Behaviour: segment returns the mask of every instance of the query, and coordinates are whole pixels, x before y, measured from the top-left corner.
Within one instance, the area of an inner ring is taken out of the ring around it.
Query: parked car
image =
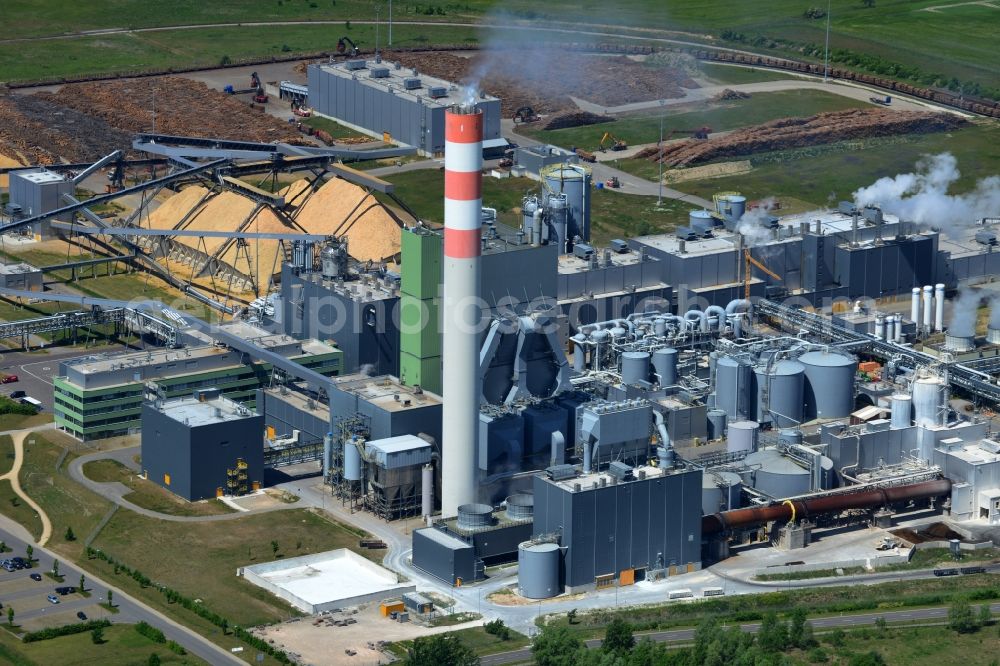
[[[52,604],[59,604],[60,600],[55,595],[51,594],[47,596],[47,600]]]
[[[42,576],[40,574],[36,573],[32,573],[31,575],[30,573],[30,578],[35,581],[40,581],[42,580]]]
[[[19,399],[24,397],[28,394],[23,390],[16,390],[11,393],[10,396],[13,399]]]
[[[60,595],[64,596],[75,592],[76,588],[72,586],[62,586],[54,589]]]
[[[19,381],[19,377],[13,373],[9,375],[5,375],[0,379],[0,383],[5,384],[11,383],[15,383]]]
[[[86,621],[87,619],[87,615],[82,611],[78,611],[76,615],[78,619],[82,621]]]

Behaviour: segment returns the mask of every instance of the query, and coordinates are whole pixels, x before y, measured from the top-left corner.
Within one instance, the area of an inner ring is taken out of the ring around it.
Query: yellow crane
[[[761,262],[752,257],[750,250],[745,248],[744,251],[745,266],[744,277],[744,294],[746,299],[750,299],[751,268],[756,267],[771,277],[782,282],[782,278],[771,270]]]
[[[609,132],[605,132],[600,141],[599,148],[602,151],[606,151],[608,142],[611,141],[611,151],[621,151],[627,149],[628,145],[626,141],[620,139]]]

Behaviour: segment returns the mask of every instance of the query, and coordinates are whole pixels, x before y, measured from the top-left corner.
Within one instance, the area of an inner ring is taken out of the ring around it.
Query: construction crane
[[[515,124],[522,123],[536,122],[540,120],[540,116],[529,106],[524,106],[517,109],[514,114],[512,119]]]
[[[746,248],[744,250],[745,267],[744,274],[744,295],[745,299],[750,299],[750,288],[752,275],[751,272],[752,267],[756,267],[769,276],[779,281],[783,281],[781,277],[772,271],[760,261],[754,258],[751,254],[750,249]]]
[[[338,54],[350,57],[355,57],[359,54],[359,50],[356,44],[348,37],[344,36],[338,40],[336,48]],[[348,44],[350,48],[348,50]]]
[[[627,142],[618,138],[609,132],[605,132],[600,141],[599,145],[600,151],[606,151],[608,142],[610,141],[611,145],[610,147],[612,151],[619,151],[626,150],[628,146]]]

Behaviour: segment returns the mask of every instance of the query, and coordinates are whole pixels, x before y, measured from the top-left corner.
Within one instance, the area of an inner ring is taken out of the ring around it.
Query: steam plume
[[[963,337],[971,337],[975,335],[975,330],[979,305],[981,300],[981,293],[976,290],[963,290],[960,296],[954,303],[948,330],[948,335]]]

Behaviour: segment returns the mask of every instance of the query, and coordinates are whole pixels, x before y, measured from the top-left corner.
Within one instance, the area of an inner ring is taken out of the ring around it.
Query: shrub
[[[141,621],[133,626],[137,632],[156,643],[165,643],[166,639],[164,633],[159,629],[150,625],[144,621]]]
[[[58,627],[47,628],[39,631],[26,633],[22,638],[23,642],[28,643],[57,638],[63,636],[72,635],[81,633],[90,632],[96,629],[103,629],[111,626],[111,622],[105,619],[85,622],[66,625]]]

